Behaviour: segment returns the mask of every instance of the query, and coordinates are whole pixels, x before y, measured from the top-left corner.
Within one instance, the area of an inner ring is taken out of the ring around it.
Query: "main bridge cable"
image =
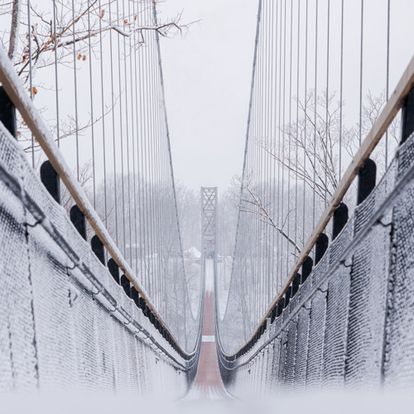
[[[248,160],[248,150],[250,143],[250,132],[252,125],[253,94],[255,83],[257,68],[257,57],[258,49],[259,31],[261,18],[262,0],[259,0],[258,4],[257,21],[255,39],[253,62],[253,67],[251,80],[249,104],[248,111],[248,115],[246,135],[244,151],[241,184],[239,200],[239,206],[245,205],[243,198],[245,184],[248,174],[247,170],[249,165]],[[237,254],[240,238],[242,237],[241,232],[241,226],[242,218],[241,209],[239,208],[237,219],[236,233],[233,257],[233,264],[231,274],[231,281],[235,281],[237,276],[235,272],[235,266],[237,258]],[[229,302],[227,302],[226,308],[224,314],[224,319],[229,312]],[[243,295],[241,295],[242,299],[242,309],[244,310],[245,306],[245,302],[243,300]],[[242,288],[242,284],[238,288]]]
[[[253,95],[254,88],[257,82],[256,77],[258,71],[258,67],[257,63],[258,59],[258,47],[260,32],[260,24],[262,16],[262,4],[263,0],[259,0],[258,5],[255,39],[253,61],[253,65],[250,88],[250,95],[248,109],[248,114],[243,161],[240,193],[239,194],[239,206],[245,206],[246,202],[243,198],[249,174],[248,168],[250,167],[248,154],[251,141],[250,132],[252,130],[253,120],[254,93]],[[236,271],[236,266],[239,265],[237,251],[238,253],[240,239],[244,236],[241,234],[243,217],[241,212],[241,208],[239,208],[237,216],[237,222],[235,240],[233,248],[233,263],[231,273],[231,279],[230,286],[237,286],[237,288],[242,290],[240,295],[241,299],[242,315],[246,315],[246,304],[244,298],[243,277],[240,284],[236,284],[236,278],[240,276]],[[223,317],[223,321],[229,313],[230,310],[229,305],[230,301],[228,299]],[[243,317],[245,339],[247,339],[247,333],[245,325],[246,321]]]
[[[167,116],[165,95],[164,78],[160,46],[160,39],[158,33],[155,36],[156,43],[157,69],[159,73],[160,79],[159,91],[162,110],[162,114],[163,120],[162,124],[166,142],[166,149],[165,154],[167,162],[163,164],[167,172],[167,177],[169,178],[174,209],[173,210],[173,219],[177,230],[178,238],[179,257],[178,259],[184,272],[184,262],[182,236],[178,212],[178,205],[175,176],[174,171],[171,147],[170,133],[168,125],[169,125]],[[201,326],[200,322],[203,314],[202,313],[204,297],[200,294],[199,310],[198,315],[194,316],[190,304],[190,300],[188,288],[188,283],[184,283],[185,291],[185,295],[184,300],[188,301],[184,304],[185,308],[189,310],[190,315],[194,321],[198,320],[198,334],[194,348],[198,355],[199,347],[201,343]],[[156,7],[153,7],[152,10],[155,23],[157,23]]]

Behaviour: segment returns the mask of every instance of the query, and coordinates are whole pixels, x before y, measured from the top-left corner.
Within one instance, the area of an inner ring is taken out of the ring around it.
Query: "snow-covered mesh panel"
[[[30,390],[36,387],[38,382],[37,355],[34,332],[35,327],[32,310],[32,283],[30,275],[30,265],[28,251],[26,244],[26,212],[15,193],[20,193],[22,182],[22,160],[14,150],[14,144],[8,140],[0,139],[0,177],[4,177],[7,170],[10,174],[8,180],[0,179],[0,241],[2,248],[0,259],[1,272],[0,277],[0,392],[16,389]]]
[[[260,359],[260,370],[259,374],[261,375],[260,383],[265,385],[268,383],[267,378],[268,380],[267,373],[268,369],[268,365],[269,351],[267,347],[262,351]]]
[[[293,384],[294,380],[295,372],[296,354],[297,340],[297,321],[294,317],[290,322],[288,327],[287,340],[288,341],[287,346],[286,365],[285,384]]]
[[[354,217],[351,217],[339,235],[335,239],[332,243],[329,249],[329,258],[330,266],[335,266],[341,258],[344,253],[345,249],[349,246],[352,241],[353,236],[354,222]]]
[[[286,374],[287,349],[288,343],[288,335],[286,330],[283,330],[281,334],[280,341],[280,350],[278,366],[278,382],[281,384],[285,384]]]
[[[307,384],[314,386],[320,384],[322,375],[323,361],[324,336],[325,330],[326,308],[326,291],[319,290],[315,292],[312,300],[310,314],[310,322],[308,346],[307,365]]]
[[[389,228],[377,224],[358,246],[354,253],[351,274],[349,325],[347,344],[346,381],[353,384],[370,384],[379,385],[381,378],[383,351],[385,312],[389,260],[388,255],[383,252],[388,252],[390,247],[389,238]]]
[[[302,298],[306,298],[311,292],[314,285],[313,275],[312,275],[308,277],[300,287],[301,296]]]
[[[397,170],[397,178],[400,179],[410,170],[413,168],[414,162],[414,133],[404,142],[399,151],[397,159],[398,163]]]
[[[340,386],[344,384],[361,387],[380,385],[383,381],[387,384],[412,386],[414,382],[414,332],[413,328],[414,298],[414,178],[413,170],[414,154],[414,138],[413,136],[400,148],[398,156],[391,162],[386,173],[374,191],[357,209],[337,238],[331,244],[328,251],[313,272],[301,286],[296,297],[270,327],[270,338],[274,345],[274,355],[272,369],[273,383],[280,387],[293,385],[290,368],[294,359],[294,373],[293,386]],[[296,342],[292,339],[296,334]]]
[[[375,202],[376,192],[374,191],[365,199],[363,203],[356,208],[354,218],[354,235],[358,234],[361,230],[365,229],[368,222],[372,216],[375,210]]]
[[[168,385],[163,388],[176,397],[184,394],[188,386],[185,370],[186,362],[175,352],[110,275],[106,267],[98,261],[87,242],[82,239],[70,222],[64,209],[53,201],[29,165],[12,137],[0,123],[0,241],[2,245],[0,288],[0,391],[59,388],[66,389],[132,391],[136,393],[158,389],[161,383]],[[160,346],[166,352],[162,356],[159,352]]]
[[[271,342],[268,346],[268,356],[267,365],[265,368],[267,373],[266,384],[270,388],[273,384],[273,369],[274,363],[273,365],[275,350],[275,342]]]
[[[328,286],[326,320],[325,337],[323,367],[323,382],[331,386],[341,384],[344,382],[346,348],[349,301],[350,279],[350,269],[342,264],[330,280]]]
[[[77,325],[74,319],[74,313],[71,308],[79,296],[79,288],[72,283],[67,270],[70,265],[66,255],[59,249],[57,245],[50,242],[50,237],[40,225],[29,229],[28,243],[30,259],[30,269],[33,286],[36,334],[36,340],[38,351],[39,378],[41,387],[60,387],[74,386],[78,380],[76,337],[73,332]]]
[[[273,342],[273,350],[272,367],[272,371],[270,384],[273,385],[279,384],[279,377],[278,372],[279,374],[280,360],[281,350],[282,346],[280,337],[277,337]]]
[[[300,311],[298,315],[297,336],[297,350],[296,354],[295,375],[295,381],[294,381],[297,386],[304,386],[306,383],[307,361],[308,348],[309,330],[310,322],[309,313],[310,313],[308,309],[304,307]]]
[[[393,214],[392,261],[391,266],[387,313],[385,356],[384,370],[385,380],[387,384],[406,386],[414,384],[414,381],[414,285],[414,182],[409,182],[401,198],[397,203],[394,209]],[[398,176],[403,176],[414,163],[414,141],[410,140],[402,148],[400,152],[400,162]]]
[[[320,261],[316,266],[312,274],[312,283],[315,287],[315,285],[319,285],[323,280],[325,280],[329,266],[329,258],[330,260],[329,250],[328,250]]]
[[[290,320],[290,312],[291,306],[290,302],[283,311],[282,315],[283,321],[284,324]]]

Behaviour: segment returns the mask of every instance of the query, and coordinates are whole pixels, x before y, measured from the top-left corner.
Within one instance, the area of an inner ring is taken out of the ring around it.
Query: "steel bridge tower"
[[[202,234],[202,254],[205,259],[209,258],[216,259],[217,220],[217,196],[218,192],[217,187],[201,187],[201,210],[202,218],[201,216]]]

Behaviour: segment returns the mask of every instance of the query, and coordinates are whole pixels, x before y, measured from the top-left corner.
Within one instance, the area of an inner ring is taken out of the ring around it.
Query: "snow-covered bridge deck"
[[[221,376],[218,359],[216,341],[216,318],[214,282],[215,277],[214,273],[215,269],[214,259],[206,259],[205,268],[205,282],[204,305],[204,310],[202,322],[202,330],[200,354],[195,378],[192,384],[186,400],[194,400],[203,399],[212,400],[230,398],[224,386]]]

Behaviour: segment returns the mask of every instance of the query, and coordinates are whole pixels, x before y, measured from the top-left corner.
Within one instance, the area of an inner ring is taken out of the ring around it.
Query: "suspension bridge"
[[[219,192],[215,186],[201,188],[201,258],[187,258],[183,251],[164,91],[160,38],[179,28],[179,22],[160,22],[156,0],[59,1],[16,0],[0,6],[2,41],[0,52],[0,392],[42,390],[123,391],[185,400],[242,398],[247,389],[259,393],[301,388],[413,386],[414,382],[414,280],[413,276],[414,222],[414,62],[410,41],[410,26],[400,22],[414,8],[402,0],[259,0],[250,102],[240,194],[230,267],[224,252]],[[186,272],[190,264],[199,270],[195,285]]]

